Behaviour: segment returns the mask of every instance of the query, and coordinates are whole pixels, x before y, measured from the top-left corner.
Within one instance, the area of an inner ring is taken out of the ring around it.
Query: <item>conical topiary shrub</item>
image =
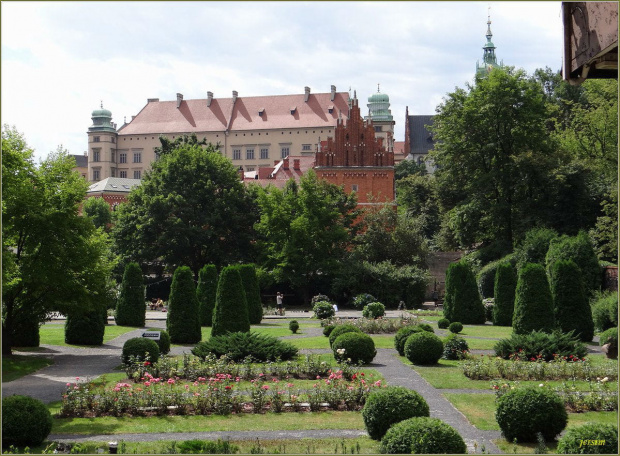
[[[557,324],[563,332],[567,332],[574,331],[575,335],[585,342],[591,341],[594,335],[594,326],[591,308],[585,295],[581,272],[576,263],[571,260],[560,260],[552,266],[551,292],[552,292],[555,319]]]
[[[217,286],[217,271],[215,265],[205,265],[199,272],[199,278],[196,292],[199,304],[199,310],[201,326],[212,326],[213,316],[213,312],[215,305]]]
[[[189,267],[183,266],[177,268],[174,272],[168,304],[167,329],[172,343],[189,344],[200,342],[201,338],[201,331],[199,317],[199,307],[192,273]]]
[[[247,304],[240,274],[237,266],[228,266],[221,271],[218,284],[211,336],[218,336],[223,335],[229,332],[250,332],[250,327]]]
[[[469,265],[465,261],[449,264],[446,276],[446,289],[443,312],[445,317],[451,321],[458,321],[465,324],[484,324],[486,320],[485,311],[478,289],[474,275]]]
[[[249,321],[251,325],[260,324],[263,314],[260,292],[255,266],[254,264],[239,265],[239,273],[240,273],[245,293],[248,310]]]
[[[515,305],[513,319],[513,332],[516,334],[528,334],[535,330],[538,331],[550,332],[554,329],[555,323],[553,308],[553,302],[544,267],[540,264],[528,263],[518,271],[518,278],[515,296]]]
[[[514,312],[514,304],[517,279],[515,270],[511,263],[507,262],[499,265],[496,271],[495,278],[494,293],[495,299],[493,309],[493,324],[499,326],[511,326]]]
[[[119,297],[117,302],[115,319],[117,325],[143,327],[145,324],[146,311],[145,296],[145,290],[142,272],[140,266],[136,263],[129,263],[126,267],[124,273]]]
[[[84,345],[103,345],[105,330],[105,322],[101,309],[97,309],[87,312],[68,314],[65,324],[65,343],[69,344]]]

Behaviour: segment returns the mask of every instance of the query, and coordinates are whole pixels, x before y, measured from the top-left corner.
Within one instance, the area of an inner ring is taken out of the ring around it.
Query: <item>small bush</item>
[[[554,359],[554,354],[560,357],[568,357],[573,356],[580,359],[587,355],[587,347],[571,333],[564,333],[556,330],[550,334],[539,331],[533,331],[529,334],[522,335],[513,333],[510,338],[501,340],[496,343],[494,347],[496,355],[504,359],[509,359],[516,355],[522,360],[526,361],[536,357],[540,354],[545,361],[550,361]]]
[[[376,350],[373,339],[366,334],[359,332],[347,332],[337,337],[333,343],[332,348],[335,358],[339,361],[345,361],[354,364],[370,364],[376,355]]]
[[[595,327],[597,331],[604,331],[610,328],[618,327],[618,292],[608,292],[599,295],[592,305],[592,314]]]
[[[89,312],[73,314],[68,314],[65,324],[65,342],[68,344],[93,345],[102,345],[103,343],[105,330],[104,311],[107,318],[107,312],[101,309],[97,309]]]
[[[491,298],[483,300],[483,303],[485,311],[485,317],[486,321],[490,321],[491,322],[493,321],[494,305],[494,298]]]
[[[537,433],[541,433],[545,440],[552,441],[567,426],[568,418],[563,401],[557,393],[543,388],[533,387],[525,387],[508,391],[497,399],[496,419],[505,438],[510,442],[515,439],[519,442],[536,442]]]
[[[446,318],[441,318],[437,323],[439,329],[446,329],[448,328],[450,324],[450,320],[449,320]]]
[[[527,334],[533,331],[540,331],[551,332],[555,326],[555,321],[553,307],[553,302],[545,271],[543,265],[529,263],[519,270],[515,298],[514,313],[512,321],[513,327],[513,332],[517,334]]]
[[[469,351],[468,345],[465,339],[460,337],[455,334],[452,334],[445,339],[444,344],[443,359],[452,360],[460,360],[466,358]]]
[[[275,337],[264,334],[249,332],[235,332],[219,336],[212,337],[207,341],[202,342],[192,349],[192,354],[204,360],[209,354],[213,354],[218,358],[225,355],[232,361],[239,362],[249,357],[258,362],[264,362],[280,360],[288,360],[294,358],[298,353],[298,349],[293,345],[287,342],[280,340]]]
[[[559,440],[556,451],[559,454],[618,454],[618,427],[612,424],[592,423],[586,423],[586,424],[568,429],[564,436]],[[585,444],[588,441],[593,444]]]
[[[332,304],[328,302],[323,301],[319,301],[313,306],[314,317],[322,320],[333,317],[335,315],[335,311]]]
[[[463,329],[463,325],[459,322],[452,322],[449,326],[448,328],[451,333],[456,334],[460,333]]]
[[[334,328],[331,332],[329,336],[330,347],[332,346],[336,338],[345,333],[350,332],[354,332],[361,333],[362,331],[354,325],[350,324],[343,324],[345,325],[340,325]]]
[[[366,429],[370,437],[375,440],[380,440],[392,425],[407,419],[415,417],[426,417],[430,416],[430,410],[428,404],[420,394],[412,390],[398,386],[392,386],[376,390],[369,394],[362,411],[362,415]]]
[[[293,320],[289,322],[289,330],[294,334],[296,334],[299,329],[299,323],[295,320]]]
[[[394,341],[394,346],[401,357],[405,355],[404,349],[405,343],[409,336],[415,333],[426,331],[421,325],[415,325],[413,326],[407,326],[402,328],[395,334]],[[427,331],[428,332],[434,332],[432,331]]]
[[[51,414],[44,403],[37,399],[28,396],[18,395],[14,395],[2,399],[2,443],[3,449],[12,445],[21,447],[40,445],[47,437],[51,431],[53,422]]]
[[[433,328],[430,324],[425,323],[421,323],[417,325],[419,327],[425,331],[429,332],[434,333],[434,329]]]
[[[512,326],[512,322],[514,311],[515,294],[517,283],[517,275],[513,265],[507,262],[499,265],[496,272],[494,287],[494,295],[495,297],[493,309],[493,316],[492,320],[494,325],[501,326]]]
[[[170,353],[170,344],[171,346],[170,336],[168,332],[160,328],[150,328],[146,331],[160,331],[160,340],[154,340],[157,344],[159,348],[160,354],[161,355]]]
[[[329,325],[324,326],[323,330],[323,334],[327,337],[329,337],[331,333],[336,326],[334,325],[329,324]]]
[[[311,300],[311,305],[314,307],[315,304],[319,302],[326,302],[331,303],[331,301],[327,295],[321,294],[316,294]]]
[[[407,419],[396,424],[389,429],[381,441],[380,452],[390,454],[467,454],[467,447],[463,439],[456,430],[439,419],[427,417]]]
[[[611,349],[617,349],[618,343],[618,328],[611,328],[600,334],[600,346],[607,344],[611,344]]]
[[[443,343],[439,337],[434,334],[424,331],[422,332],[414,333],[405,341],[404,352],[408,360],[415,364],[436,364],[443,354]]]
[[[353,305],[358,309],[362,309],[367,305],[373,302],[377,302],[377,299],[373,296],[367,293],[363,293],[365,294],[360,294],[354,297],[353,301]]]
[[[139,337],[130,339],[125,342],[122,349],[122,362],[126,364],[130,363],[130,357],[134,356],[136,360],[145,361],[148,352],[149,360],[152,364],[158,361],[160,353],[158,345],[155,341],[148,339]]]
[[[239,447],[230,443],[229,441],[219,439],[216,441],[189,440],[178,443],[177,449],[179,454],[235,454],[239,452]]]
[[[366,305],[363,310],[362,314],[364,318],[375,319],[381,317],[385,315],[385,307],[382,303],[378,302],[373,302]]]

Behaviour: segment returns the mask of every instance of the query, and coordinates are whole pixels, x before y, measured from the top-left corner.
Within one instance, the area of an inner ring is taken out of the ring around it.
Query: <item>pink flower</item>
[[[263,385],[262,388],[264,390],[268,390],[270,389],[269,385]]]
[[[67,387],[71,386],[71,383],[67,382],[69,383],[66,383],[66,385]]]
[[[143,384],[148,387],[149,386],[151,385],[151,382],[147,381]]]
[[[175,382],[176,381],[172,378],[169,378],[167,382],[169,384],[174,384]]]

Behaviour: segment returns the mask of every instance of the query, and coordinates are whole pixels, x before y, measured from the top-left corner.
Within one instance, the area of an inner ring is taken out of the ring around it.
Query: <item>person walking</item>
[[[276,297],[277,309],[277,313],[282,316],[284,315],[283,300],[283,295],[279,292],[278,291]]]

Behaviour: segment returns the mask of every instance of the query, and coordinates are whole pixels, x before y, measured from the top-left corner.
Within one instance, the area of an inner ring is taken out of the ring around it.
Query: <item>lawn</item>
[[[512,333],[512,327],[508,327],[487,325],[464,325],[462,332],[458,335],[465,337],[469,336],[474,337],[482,337],[487,338],[500,339],[509,338]],[[449,332],[446,328],[445,330],[439,330],[442,331],[448,336]]]
[[[81,345],[74,345],[66,344],[64,340],[65,336],[64,331],[64,324],[54,323],[47,323],[42,325],[39,332],[40,336],[40,344],[62,346],[68,346],[80,348],[92,347],[93,346]],[[134,327],[112,325],[108,324],[105,328],[104,340],[104,344],[109,342],[117,337],[126,333],[138,329]]]
[[[5,356],[2,357],[2,382],[9,382],[30,374],[42,368],[53,364],[53,360],[36,356],[31,356],[15,355],[15,354],[9,357]]]

